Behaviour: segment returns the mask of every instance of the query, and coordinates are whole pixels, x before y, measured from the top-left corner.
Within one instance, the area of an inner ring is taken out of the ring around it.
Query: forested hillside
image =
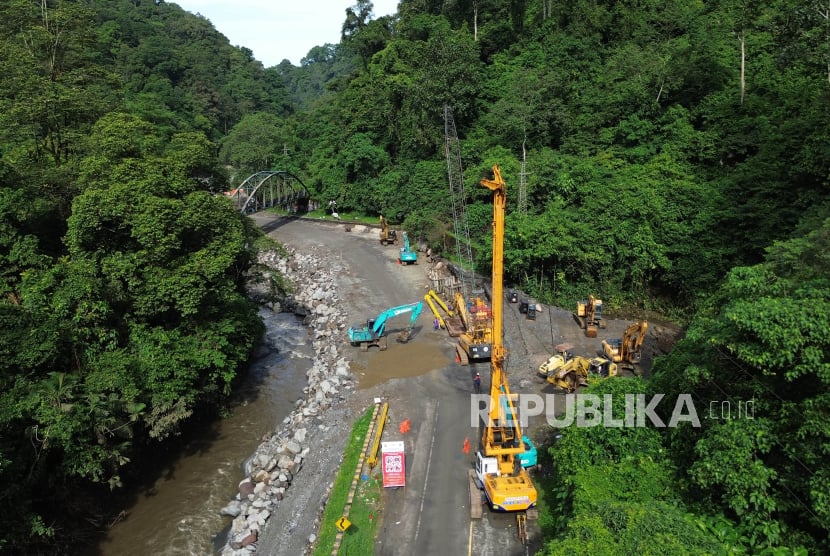
[[[476,183],[498,162],[508,183],[507,278],[543,301],[568,307],[589,293],[600,294],[611,310],[656,311],[681,317],[689,324],[687,336],[670,356],[657,361],[652,381],[621,380],[597,386],[617,393],[689,393],[698,403],[754,401],[753,419],[703,419],[701,426],[642,430],[568,429],[553,455],[560,480],[546,494],[561,520],[545,524],[546,553],[823,553],[829,551],[830,493],[830,325],[828,269],[830,140],[830,29],[827,7],[815,1],[591,2],[580,0],[402,0],[397,16],[373,19],[371,2],[360,0],[344,14],[341,44],[313,48],[299,67],[264,68],[246,49],[234,47],[206,21],[162,0],[7,0],[0,13],[0,550],[55,553],[78,539],[73,520],[92,509],[78,493],[120,487],[149,448],[170,440],[180,426],[220,406],[261,327],[243,291],[244,276],[252,264],[257,234],[218,193],[262,168],[287,170],[299,175],[321,201],[336,200],[341,211],[402,216],[411,236],[450,253],[452,221],[444,146],[444,105],[451,105],[461,141],[470,228],[480,272],[488,271],[489,194]]]
[[[0,323],[0,549],[16,554],[76,553],[75,544],[108,520],[102,504],[106,491],[130,482],[144,460],[192,420],[216,414],[263,328],[243,289],[246,271],[251,267],[258,234],[220,194],[228,178],[217,160],[217,141],[250,110],[268,110],[281,116],[289,112],[286,94],[275,71],[266,71],[245,52],[232,47],[204,19],[193,17],[171,4],[144,2],[38,2],[14,0],[0,4]]]

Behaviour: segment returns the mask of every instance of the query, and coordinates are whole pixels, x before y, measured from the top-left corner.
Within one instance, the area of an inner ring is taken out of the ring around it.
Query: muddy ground
[[[311,440],[312,452],[258,542],[258,554],[297,556],[307,550],[309,536],[316,533],[317,521],[336,473],[353,421],[376,397],[390,402],[390,420],[384,440],[402,440],[406,442],[407,488],[383,492],[384,509],[378,513],[379,529],[375,555],[441,554],[522,555],[529,553],[515,539],[515,519],[486,512],[483,520],[470,520],[466,477],[474,456],[461,448],[472,439],[475,444],[478,431],[470,425],[470,398],[473,370],[481,369],[485,393],[489,387],[489,365],[462,367],[454,361],[455,340],[442,330],[433,331],[431,311],[426,306],[411,342],[401,345],[390,338],[407,323],[408,317],[389,324],[389,350],[363,353],[349,345],[344,329],[343,343],[360,388],[354,393],[345,395],[318,423],[319,429]],[[321,256],[329,257],[338,277],[339,295],[353,323],[360,323],[388,308],[421,299],[431,286],[427,273],[431,265],[422,254],[418,266],[397,265],[395,246],[380,246],[376,230],[354,227],[347,233],[342,226],[330,222],[290,220],[256,214],[255,221],[278,241],[299,248],[314,246]],[[508,351],[507,368],[511,389],[516,393],[555,393],[556,389],[537,375],[537,366],[552,354],[554,345],[566,342],[574,344],[573,354],[593,357],[599,353],[602,338],[619,338],[631,321],[610,319],[597,338],[587,338],[572,318],[572,309],[542,306],[535,320],[527,320],[515,304],[505,302],[504,343]],[[644,345],[642,369],[647,376],[654,357],[669,350],[681,331],[664,325],[651,325]],[[543,435],[543,420],[531,421],[530,436]],[[397,426],[406,419],[411,423],[411,432],[402,435]],[[538,546],[538,536],[532,541],[530,553]]]

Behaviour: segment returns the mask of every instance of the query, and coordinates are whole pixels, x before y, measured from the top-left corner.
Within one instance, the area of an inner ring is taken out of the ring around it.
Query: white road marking
[[[417,522],[413,545],[417,542],[423,511],[425,496],[428,484],[429,474],[435,438],[435,425],[437,421],[440,402],[436,402],[435,415],[433,422],[433,429],[427,463],[427,465],[421,499],[419,514]]]

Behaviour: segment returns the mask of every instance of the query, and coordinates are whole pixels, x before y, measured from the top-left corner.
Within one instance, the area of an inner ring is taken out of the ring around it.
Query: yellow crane
[[[480,447],[476,454],[476,465],[475,474],[479,487],[483,489],[490,507],[495,511],[522,512],[517,518],[521,528],[528,510],[536,506],[538,495],[528,473],[521,465],[519,456],[525,449],[522,440],[522,433],[516,409],[513,403],[504,366],[506,354],[502,338],[503,314],[503,269],[504,227],[506,200],[506,189],[498,165],[493,165],[494,180],[484,179],[481,184],[494,192],[493,226],[492,297],[496,302],[492,304],[492,333],[491,384],[487,422],[482,431]]]

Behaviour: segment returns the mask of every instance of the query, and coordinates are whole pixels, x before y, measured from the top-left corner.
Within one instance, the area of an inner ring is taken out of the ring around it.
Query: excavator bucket
[[[397,338],[397,340],[401,343],[405,343],[409,341],[411,337],[411,329],[405,329],[398,333]]]

